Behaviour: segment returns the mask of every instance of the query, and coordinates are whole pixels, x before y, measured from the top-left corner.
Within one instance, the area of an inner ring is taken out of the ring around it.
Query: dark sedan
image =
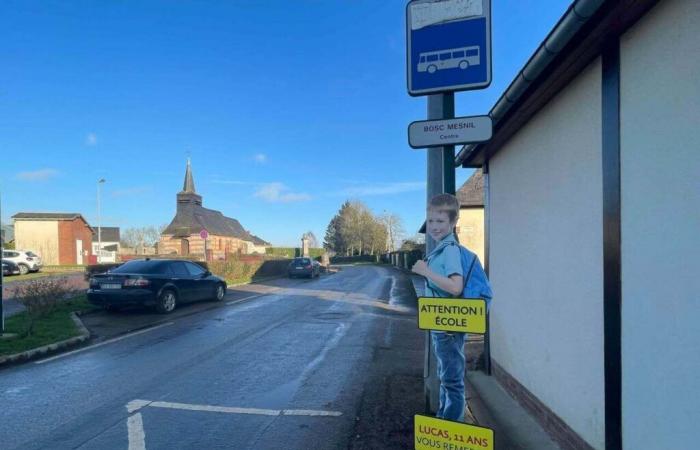
[[[21,273],[19,266],[13,262],[8,260],[2,260],[1,264],[2,266],[2,272],[3,276],[17,275]]]
[[[103,274],[93,275],[90,279],[90,284],[87,294],[89,302],[110,309],[116,309],[128,305],[154,306],[160,313],[171,313],[178,304],[203,300],[223,301],[226,290],[226,284],[224,280],[214,275],[198,264],[189,261],[177,260],[159,260],[143,259],[129,261]]]
[[[288,274],[290,278],[301,276],[312,278],[316,276],[320,276],[320,263],[317,262],[308,257],[298,257],[291,261],[288,267]]]

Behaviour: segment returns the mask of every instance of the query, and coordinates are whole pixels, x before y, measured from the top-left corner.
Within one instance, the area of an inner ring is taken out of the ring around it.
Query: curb
[[[11,355],[4,356],[0,356],[0,367],[20,362],[24,362],[35,359],[73,347],[83,343],[90,338],[90,331],[84,326],[77,313],[73,312],[69,315],[80,332],[80,335],[61,341]]]

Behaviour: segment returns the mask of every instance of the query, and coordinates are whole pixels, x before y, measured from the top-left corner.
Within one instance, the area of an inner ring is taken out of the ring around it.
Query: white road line
[[[151,407],[171,409],[195,411],[215,412],[233,414],[248,414],[255,415],[278,416],[284,415],[295,416],[324,416],[337,417],[343,414],[337,411],[291,409],[280,410],[270,409],[230,407],[177,403],[156,401],[150,402],[143,400],[138,400],[129,403],[129,405],[142,407],[146,406]],[[138,404],[133,402],[139,402]]]
[[[142,417],[141,413],[136,413],[128,418],[127,424],[128,430],[128,450],[145,450],[145,434]]]
[[[299,416],[330,416],[337,417],[342,415],[342,413],[337,411],[331,411],[309,410],[282,410],[280,415]]]
[[[262,296],[268,294],[256,294],[258,295],[254,295],[242,298],[234,301],[230,301],[225,304],[227,305],[231,305],[250,299]]]
[[[128,334],[111,339],[86,347],[58,355],[45,359],[35,362],[35,364],[41,364],[45,363],[74,354],[89,350],[109,344],[134,336],[152,331],[164,327],[169,326],[174,324],[174,322],[169,322],[157,326],[141,330]]]

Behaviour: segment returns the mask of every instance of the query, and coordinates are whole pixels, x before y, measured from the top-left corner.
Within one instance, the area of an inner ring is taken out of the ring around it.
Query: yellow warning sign
[[[478,334],[484,334],[486,331],[486,302],[482,299],[460,299],[421,297],[418,299],[419,305],[419,328],[425,330],[448,331]]]
[[[433,450],[437,449],[446,450],[494,450],[494,431],[488,428],[421,415],[414,415],[415,450]]]

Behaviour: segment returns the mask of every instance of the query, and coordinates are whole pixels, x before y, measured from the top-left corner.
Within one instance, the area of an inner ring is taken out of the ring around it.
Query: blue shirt
[[[458,243],[453,233],[450,233],[437,243],[436,247],[427,257],[427,264],[430,270],[442,276],[447,277],[454,275],[464,276],[463,271]],[[426,278],[426,296],[431,297],[445,297],[450,298],[455,296],[441,289]]]

